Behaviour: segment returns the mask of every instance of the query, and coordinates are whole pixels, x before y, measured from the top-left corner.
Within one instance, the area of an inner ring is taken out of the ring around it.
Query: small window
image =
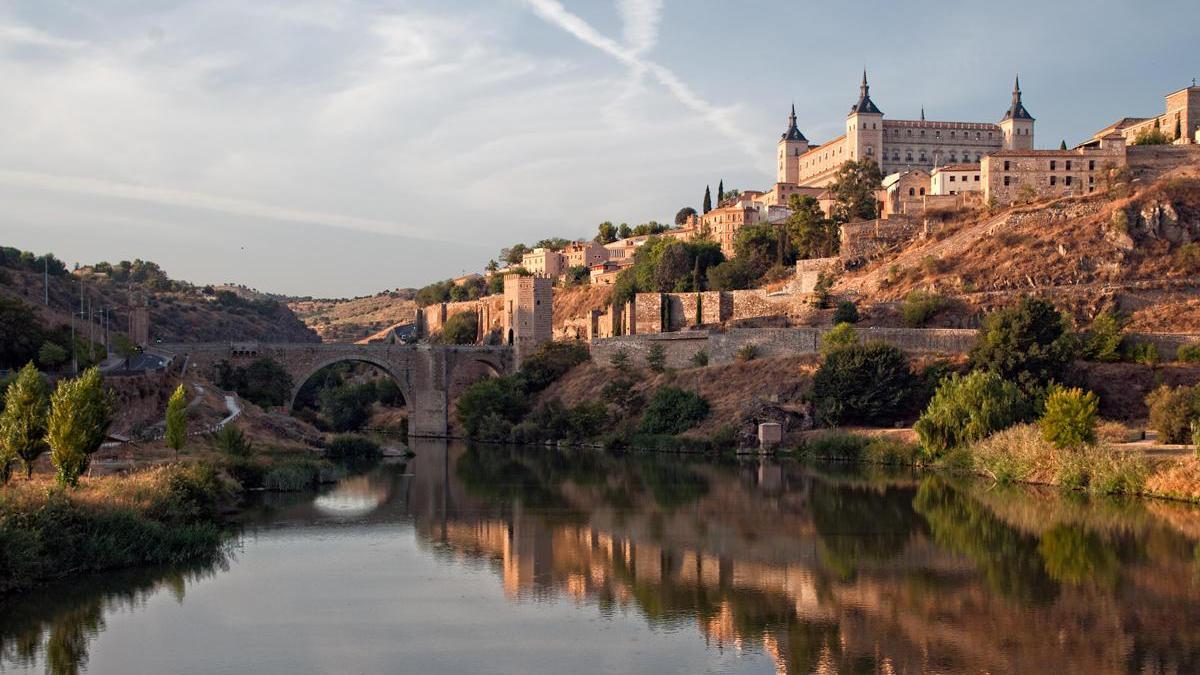
[[[908,191],[909,196],[914,196],[915,194],[915,188],[910,187]]]
[[[1089,176],[1088,179],[1089,186],[1094,184],[1094,176]]]
[[[955,182],[955,177],[954,175],[950,175],[949,180],[951,182]]]
[[[974,181],[977,182],[981,181],[980,180],[980,176],[979,175],[975,175],[974,177]]]
[[[1057,164],[1056,160],[1050,160],[1050,170],[1052,171],[1056,170],[1056,164]]]
[[[1090,171],[1094,171],[1095,169],[1095,160],[1089,160],[1088,169]]]
[[[1052,174],[1049,178],[1049,184],[1054,187],[1057,183],[1057,177],[1053,175]]]
[[[1067,175],[1064,179],[1064,182],[1067,187],[1068,186],[1072,185],[1072,177]]]
[[[1003,166],[1004,171],[1009,171],[1010,169],[1010,162],[1006,159],[1004,162],[1004,168]]]
[[[1003,183],[1006,187],[1010,185],[1010,176],[1005,175],[1004,177]]]
[[[924,196],[926,192],[924,187],[921,187],[919,191],[920,195],[923,196]]]
[[[1065,163],[1065,169],[1068,171],[1072,170],[1072,160],[1066,160]]]

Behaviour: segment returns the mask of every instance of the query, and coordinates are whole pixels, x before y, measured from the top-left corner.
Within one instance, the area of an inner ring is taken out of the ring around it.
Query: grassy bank
[[[139,566],[201,561],[219,556],[231,532],[228,516],[236,510],[243,494],[249,490],[297,491],[311,489],[344,476],[345,469],[326,460],[260,455],[250,458],[229,458],[171,464],[126,475],[111,475],[82,479],[77,489],[60,488],[49,475],[35,475],[32,480],[15,480],[0,490],[0,596],[68,576]]]
[[[834,431],[814,437],[798,448],[781,451],[781,455],[805,459],[911,466],[937,471],[977,474],[1003,484],[1019,483],[1057,487],[1066,490],[1101,495],[1131,495],[1179,500],[1200,503],[1200,461],[1194,458],[1170,459],[1151,462],[1130,451],[1117,449],[1105,443],[1074,449],[1061,449],[1046,441],[1035,425],[1024,424],[1011,427],[969,447],[956,450],[936,461],[929,461],[919,445],[887,437],[875,437]]]

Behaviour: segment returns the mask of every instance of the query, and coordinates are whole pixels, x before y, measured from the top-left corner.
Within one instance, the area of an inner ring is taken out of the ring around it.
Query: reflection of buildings
[[[654,485],[646,468],[618,461],[602,467],[603,481],[566,481],[542,448],[528,454],[491,447],[482,453],[515,453],[496,465],[492,478],[517,479],[552,505],[537,509],[524,506],[523,492],[504,493],[473,467],[470,487],[461,478],[465,454],[452,450],[440,486],[427,485],[420,466],[410,496],[440,494],[445,501],[421,497],[412,503],[419,536],[462,558],[490,560],[508,596],[519,601],[565,597],[597,606],[602,613],[633,608],[653,625],[697,628],[711,645],[761,650],[773,657],[780,673],[837,672],[905,673],[926,672],[1195,672],[1200,663],[1200,636],[1184,636],[1200,613],[1200,588],[1174,589],[1167,580],[1191,579],[1190,548],[1177,537],[1158,533],[1186,555],[1174,562],[1139,559],[1136,550],[1122,565],[1119,585],[1102,563],[1112,551],[1093,551],[1099,558],[1075,563],[1082,576],[1071,579],[1072,563],[1052,563],[1046,537],[1008,524],[979,502],[954,489],[905,481],[883,483],[811,475],[795,467],[693,468],[708,486],[690,500],[679,500],[669,485]],[[1067,540],[1063,550],[1077,554],[1102,540]],[[625,495],[631,503],[611,503],[613,492]],[[441,511],[425,512],[417,504],[438,505]]]

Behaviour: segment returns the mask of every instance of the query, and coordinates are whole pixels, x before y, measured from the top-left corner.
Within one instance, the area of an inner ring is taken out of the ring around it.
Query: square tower
[[[809,150],[809,144],[806,138],[798,129],[794,103],[788,119],[788,126],[782,135],[778,144],[778,162],[777,183],[798,184],[800,179],[800,156]]]
[[[553,279],[547,277],[510,274],[504,277],[504,343],[513,347],[516,364],[520,365],[544,343],[553,340]]]
[[[1003,134],[1004,150],[1032,150],[1034,146],[1034,124],[1035,120],[1022,103],[1021,92],[1019,84],[1019,76],[1015,81],[1010,108],[1005,114],[999,125]]]
[[[878,163],[882,163],[883,141],[883,113],[870,98],[866,71],[864,69],[862,82],[860,86],[860,98],[851,108],[846,121],[846,143],[849,153],[847,160],[869,159]]]

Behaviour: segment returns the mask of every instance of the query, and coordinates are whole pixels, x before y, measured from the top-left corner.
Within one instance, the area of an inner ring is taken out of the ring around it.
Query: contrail
[[[526,4],[543,19],[561,28],[583,42],[609,55],[634,70],[647,72],[674,97],[687,108],[700,115],[723,135],[735,142],[751,157],[760,160],[762,155],[757,137],[742,130],[726,111],[710,103],[698,94],[671,70],[653,61],[642,58],[637,47],[627,47],[603,35],[580,17],[570,12],[557,0],[525,0]],[[638,13],[648,16],[651,3],[635,3]],[[638,37],[644,38],[646,24],[642,22]]]
[[[277,206],[246,200],[228,198],[188,191],[89,178],[0,169],[0,183],[10,186],[98,196],[195,209],[200,209],[236,215],[279,221],[314,224],[444,243],[462,243],[459,239],[432,237],[409,225],[373,219]]]

